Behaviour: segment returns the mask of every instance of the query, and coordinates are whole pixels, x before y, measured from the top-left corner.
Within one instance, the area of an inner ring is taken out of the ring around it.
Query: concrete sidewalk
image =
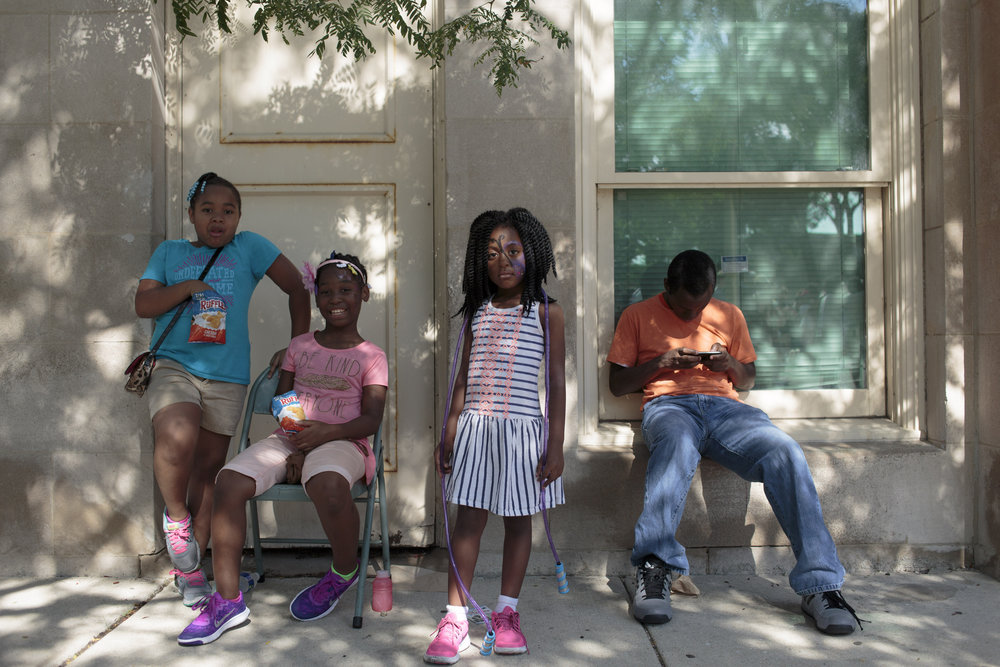
[[[531,652],[524,657],[480,656],[482,626],[471,626],[474,647],[463,653],[460,664],[588,665],[612,662],[622,665],[800,665],[804,664],[957,665],[1000,665],[1000,582],[974,571],[851,576],[844,595],[866,622],[864,630],[843,638],[820,635],[799,611],[799,601],[782,577],[695,575],[700,597],[673,596],[674,619],[666,625],[643,627],[628,616],[628,598],[634,585],[629,576],[570,576],[570,594],[559,595],[554,576],[528,576],[518,606]],[[316,576],[269,577],[247,598],[252,613],[249,624],[226,633],[215,643],[199,647],[179,647],[175,637],[196,614],[182,605],[168,575],[150,579],[69,578],[46,580],[0,577],[0,665],[233,665],[324,664],[417,665],[443,612],[446,575],[440,559],[401,558],[393,565],[394,609],[383,617],[366,607],[364,628],[352,629],[354,590],[329,616],[314,623],[296,622],[288,614],[288,603],[299,590],[315,582]],[[494,605],[500,581],[494,577],[484,577],[475,582],[481,603]],[[297,568],[322,567],[318,561]]]

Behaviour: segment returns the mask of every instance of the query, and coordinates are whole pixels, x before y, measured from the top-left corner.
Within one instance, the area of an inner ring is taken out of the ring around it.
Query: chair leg
[[[365,518],[362,535],[362,551],[359,563],[359,577],[353,627],[357,629],[361,628],[363,624],[363,610],[365,599],[365,588],[368,565],[370,557],[371,537],[377,481],[373,480],[368,490],[367,496]]]
[[[380,522],[383,562],[383,567],[391,576],[390,553],[390,541],[385,480],[383,471],[380,469],[378,473],[378,482],[376,498],[380,511]]]
[[[257,501],[252,498],[249,502],[251,525],[252,540],[254,552],[256,569],[258,574],[258,582],[263,582],[265,578],[264,573],[263,559],[258,514]]]

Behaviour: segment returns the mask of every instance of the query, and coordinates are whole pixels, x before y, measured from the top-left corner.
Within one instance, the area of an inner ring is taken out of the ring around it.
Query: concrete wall
[[[969,81],[972,94],[969,104],[972,123],[972,176],[971,219],[976,245],[971,257],[977,289],[974,293],[976,318],[972,326],[977,346],[977,376],[974,384],[975,390],[974,410],[978,432],[978,448],[972,460],[972,484],[976,497],[974,508],[976,530],[974,543],[976,567],[1000,579],[1000,413],[997,409],[1000,391],[1000,295],[997,288],[1000,283],[1000,61],[996,55],[995,36],[1000,28],[1000,4],[989,0],[974,0],[970,7],[970,68]]]
[[[924,195],[924,239],[925,295],[927,440],[942,448],[945,459],[965,472],[954,492],[967,509],[960,518],[969,541],[973,532],[973,467],[964,465],[976,452],[975,394],[976,358],[973,331],[975,319],[974,227],[970,224],[972,207],[971,152],[971,97],[968,46],[966,40],[969,15],[967,2],[921,2],[921,95]]]
[[[142,271],[155,238],[162,238],[162,206],[156,207],[157,154],[162,154],[163,124],[155,99],[154,35],[147,2],[136,0],[9,0],[0,5],[0,290],[3,317],[0,321],[0,505],[3,509],[0,549],[4,574],[135,573],[139,556],[155,548],[148,415],[122,389],[122,370],[149,332],[141,331],[131,305],[136,276]]]
[[[927,320],[927,375],[928,439],[939,446],[963,473],[955,490],[967,506],[964,516],[975,566],[1000,577],[1000,450],[1000,424],[995,416],[1000,360],[1000,309],[997,300],[997,252],[1000,241],[997,157],[1000,152],[1000,78],[991,36],[1000,25],[1000,4],[986,0],[921,0],[921,47],[924,202],[925,291]]]

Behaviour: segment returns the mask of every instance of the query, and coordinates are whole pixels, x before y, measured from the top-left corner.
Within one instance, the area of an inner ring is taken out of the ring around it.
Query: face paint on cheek
[[[524,259],[523,249],[519,243],[513,242],[507,244],[504,253],[516,275],[520,277],[524,275],[526,271],[526,267]]]

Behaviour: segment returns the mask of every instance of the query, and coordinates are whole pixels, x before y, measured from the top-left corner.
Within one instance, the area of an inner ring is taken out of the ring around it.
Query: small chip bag
[[[226,340],[226,302],[215,290],[205,290],[194,293],[192,297],[194,312],[189,337],[189,342],[200,343],[213,343],[224,344]]]
[[[295,391],[293,390],[286,393],[275,396],[272,400],[272,413],[279,423],[279,425],[286,434],[289,434],[301,431],[304,427],[299,423],[306,418],[304,411]]]

